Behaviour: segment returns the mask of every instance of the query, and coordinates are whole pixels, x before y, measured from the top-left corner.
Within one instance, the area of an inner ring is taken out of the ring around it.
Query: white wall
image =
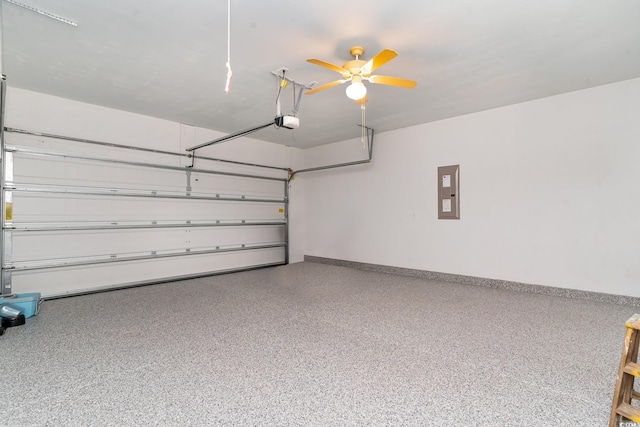
[[[373,164],[304,175],[307,230],[305,254],[338,259],[633,296],[640,296],[640,166],[640,78],[376,135]],[[437,220],[437,166],[461,164],[461,221]],[[366,157],[358,139],[307,150],[305,154],[306,167]]]

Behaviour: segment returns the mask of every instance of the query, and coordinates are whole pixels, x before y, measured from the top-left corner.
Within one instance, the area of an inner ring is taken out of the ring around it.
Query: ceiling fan
[[[317,59],[307,59],[308,62],[328,68],[341,74],[343,78],[320,86],[305,92],[305,94],[310,95],[331,87],[351,81],[351,84],[346,88],[346,93],[349,98],[357,101],[366,102],[366,95],[367,89],[363,82],[365,80],[375,84],[380,84],[408,88],[416,87],[417,81],[395,77],[372,75],[372,72],[397,56],[395,51],[388,49],[384,49],[367,62],[359,58],[364,54],[364,48],[360,46],[355,46],[350,49],[350,53],[354,59],[345,63],[342,67]]]

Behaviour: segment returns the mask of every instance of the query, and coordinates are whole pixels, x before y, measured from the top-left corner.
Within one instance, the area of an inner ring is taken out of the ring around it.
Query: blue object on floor
[[[42,302],[41,295],[38,291],[37,293],[26,293],[2,296],[0,299],[0,304],[4,304],[8,303],[19,307],[23,309],[23,313],[26,319],[27,318],[37,315],[39,311],[40,306]]]

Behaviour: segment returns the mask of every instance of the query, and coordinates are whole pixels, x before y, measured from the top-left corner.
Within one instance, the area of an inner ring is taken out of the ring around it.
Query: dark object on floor
[[[21,314],[17,317],[12,319],[6,318],[2,318],[1,325],[1,327],[5,329],[11,327],[20,326],[25,324],[26,323],[26,319],[24,315],[25,314]]]
[[[0,306],[0,317],[1,321],[0,326],[0,334],[2,336],[7,328],[17,326],[24,325],[26,321],[23,308],[17,305],[8,303],[2,303]]]

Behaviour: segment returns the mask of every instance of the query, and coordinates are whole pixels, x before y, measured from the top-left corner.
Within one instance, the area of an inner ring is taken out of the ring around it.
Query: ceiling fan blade
[[[376,55],[370,60],[362,67],[362,75],[366,76],[370,75],[373,71],[383,65],[397,56],[396,52],[390,49],[384,49]]]
[[[417,85],[417,81],[400,78],[387,76],[381,76],[376,75],[368,77],[368,81],[375,84],[380,84],[400,87],[407,88],[413,88]]]
[[[367,103],[365,102],[368,102],[368,96],[366,95],[360,99],[355,101],[358,105],[362,105]]]
[[[319,86],[314,88],[304,93],[307,95],[310,95],[326,89],[346,82],[349,80],[340,79],[342,80],[338,80]]]
[[[307,59],[307,62],[321,66],[332,70],[337,72],[341,74],[346,74],[344,73],[350,74],[349,70],[347,70],[341,67],[318,59],[310,58],[312,59]]]

